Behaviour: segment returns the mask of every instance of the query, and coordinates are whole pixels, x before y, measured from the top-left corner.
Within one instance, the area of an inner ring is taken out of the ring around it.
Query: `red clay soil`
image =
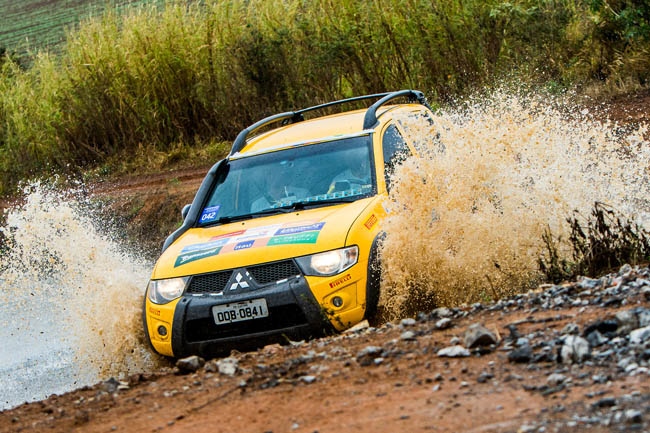
[[[175,368],[130,377],[128,389],[107,393],[101,384],[19,407],[0,413],[0,432],[190,432],[195,433],[260,432],[432,432],[613,431],[611,427],[580,421],[572,425],[571,420],[583,415],[601,397],[650,396],[650,382],[645,374],[634,376],[616,375],[616,366],[608,368],[578,364],[571,366],[550,362],[533,364],[508,362],[507,353],[498,348],[490,353],[462,358],[445,358],[435,355],[439,349],[450,345],[450,338],[461,337],[469,324],[480,322],[497,335],[501,343],[509,331],[506,326],[515,322],[520,335],[559,331],[569,322],[578,323],[582,330],[588,323],[605,318],[631,306],[611,308],[591,305],[581,310],[577,307],[537,312],[523,311],[481,311],[453,321],[453,327],[437,331],[432,321],[422,320],[412,326],[388,325],[378,328],[286,346],[272,345],[256,352],[232,354],[239,360],[239,372],[233,377],[214,372],[214,360],[194,374],[174,375]],[[533,388],[546,384],[548,375],[561,368],[575,379],[569,387],[539,393]],[[379,346],[392,354],[380,363],[365,363],[356,355],[368,345]],[[626,300],[631,305],[649,307],[650,303],[639,296]],[[590,379],[596,375],[611,376],[606,383],[595,383]],[[417,334],[413,341],[399,338],[407,329]],[[546,430],[528,429],[532,425],[547,425]],[[481,373],[489,373],[488,380],[481,380]]]

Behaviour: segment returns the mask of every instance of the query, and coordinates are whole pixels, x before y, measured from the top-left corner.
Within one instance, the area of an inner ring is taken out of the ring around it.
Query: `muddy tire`
[[[383,238],[383,234],[379,234],[374,240],[370,251],[368,265],[368,274],[366,288],[366,308],[364,318],[371,323],[377,314],[380,295],[381,271],[381,267],[379,255],[379,241]]]

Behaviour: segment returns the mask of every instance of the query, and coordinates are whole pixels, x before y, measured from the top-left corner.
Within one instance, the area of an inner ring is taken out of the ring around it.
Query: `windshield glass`
[[[225,164],[217,175],[216,185],[199,218],[198,225],[204,225],[227,222],[238,217],[252,217],[301,208],[321,206],[333,203],[356,200],[370,195],[376,190],[371,149],[371,139],[370,134],[356,137],[342,139],[313,144],[232,160]]]

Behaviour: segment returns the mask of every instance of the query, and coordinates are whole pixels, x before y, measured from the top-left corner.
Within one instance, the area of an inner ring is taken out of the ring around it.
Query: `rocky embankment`
[[[0,432],[37,431],[63,432],[154,431],[177,432],[376,432],[414,431],[463,432],[505,432],[650,431],[650,269],[624,266],[621,270],[598,279],[585,278],[559,285],[542,285],[536,290],[491,304],[477,304],[457,309],[442,308],[374,328],[365,323],[341,335],[309,341],[268,346],[256,352],[243,353],[233,352],[229,358],[205,361],[196,357],[179,361],[176,366],[131,376],[121,381],[111,379],[97,385],[0,413]]]

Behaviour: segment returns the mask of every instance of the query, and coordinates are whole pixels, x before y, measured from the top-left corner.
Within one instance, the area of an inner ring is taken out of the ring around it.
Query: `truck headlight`
[[[330,276],[335,275],[344,271],[357,263],[358,257],[358,246],[352,246],[339,249],[297,258],[295,259],[305,275],[320,276]]]
[[[165,304],[178,298],[182,295],[189,277],[179,277],[181,278],[176,278],[156,280],[151,280],[148,285],[148,296],[150,301],[156,304]]]

